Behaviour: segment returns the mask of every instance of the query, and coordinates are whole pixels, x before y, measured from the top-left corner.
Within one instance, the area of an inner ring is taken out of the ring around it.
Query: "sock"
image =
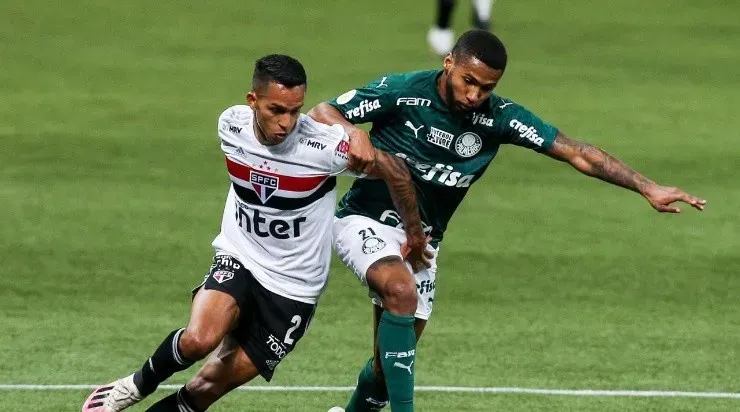
[[[159,384],[163,382],[175,373],[186,369],[194,363],[184,358],[179,347],[179,341],[185,329],[179,329],[169,334],[155,351],[153,355],[145,362],[141,369],[134,374],[134,382],[142,395],[146,396],[155,391]]]
[[[415,357],[416,338],[414,328],[414,317],[394,315],[385,310],[381,317],[378,329],[378,344],[381,363],[388,393],[392,412],[413,412],[414,384],[413,365]]]
[[[455,4],[455,0],[438,0],[437,21],[437,27],[441,29],[448,29],[450,26],[450,22],[452,14]]]
[[[493,0],[472,0],[473,6],[473,14],[472,19],[474,27],[479,29],[488,30],[490,29],[490,22]]]
[[[191,394],[189,394],[184,386],[180,390],[162,399],[147,409],[146,412],[179,412],[183,411],[194,412],[205,412],[205,410],[197,408]]]
[[[359,374],[357,386],[345,410],[347,412],[367,412],[380,411],[388,402],[388,392],[384,380],[378,378],[373,369],[373,362],[374,358],[371,357]]]

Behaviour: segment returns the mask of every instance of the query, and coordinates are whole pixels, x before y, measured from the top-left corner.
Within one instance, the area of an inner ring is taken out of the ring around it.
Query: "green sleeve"
[[[402,90],[405,83],[404,76],[397,74],[390,74],[381,77],[361,88],[348,91],[332,100],[329,103],[343,114],[346,119],[354,124],[373,122],[382,117],[394,113],[397,109],[397,98]]]
[[[505,103],[499,108],[501,112],[498,117],[499,121],[499,130],[503,138],[503,143],[512,144],[540,151],[548,149],[553,145],[558,133],[558,129],[554,126],[546,122],[536,115],[524,107],[515,103]]]

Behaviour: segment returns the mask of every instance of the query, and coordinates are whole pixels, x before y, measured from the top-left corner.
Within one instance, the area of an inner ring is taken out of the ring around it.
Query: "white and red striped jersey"
[[[231,182],[224,211],[220,233],[212,243],[216,253],[226,253],[240,259],[265,288],[279,295],[307,303],[315,303],[326,285],[331,257],[331,230],[336,200],[336,175],[343,174],[353,175],[347,168],[348,139],[341,125],[327,126],[301,114],[294,130],[278,145],[266,146],[259,143],[254,134],[252,109],[245,105],[236,105],[223,112],[218,120],[218,131]]]

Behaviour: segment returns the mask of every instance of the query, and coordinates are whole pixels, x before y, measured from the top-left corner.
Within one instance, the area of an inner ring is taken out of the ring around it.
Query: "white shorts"
[[[358,215],[352,215],[342,218],[335,218],[333,225],[333,242],[336,253],[347,267],[351,269],[361,282],[367,287],[366,275],[368,268],[377,261],[385,257],[394,256],[401,257],[401,246],[406,240],[406,233],[401,229],[386,225],[369,218]],[[429,250],[434,252],[434,257],[430,260],[431,266],[414,274],[417,290],[417,310],[414,317],[427,320],[431,314],[435,294],[438,247],[427,246]],[[369,294],[374,304],[382,307],[382,300],[374,291],[370,290]],[[412,272],[411,266],[407,263],[408,270]]]

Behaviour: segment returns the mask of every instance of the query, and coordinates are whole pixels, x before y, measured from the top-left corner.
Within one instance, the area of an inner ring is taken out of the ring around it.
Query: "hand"
[[[652,185],[645,190],[643,194],[653,208],[660,212],[675,213],[680,213],[681,209],[676,206],[672,206],[671,204],[678,201],[684,202],[701,211],[703,211],[706,204],[706,200],[701,199],[689,194],[678,188],[661,186],[657,185]]]
[[[375,150],[370,141],[369,135],[363,130],[355,127],[350,137],[350,144],[348,164],[348,168],[354,171],[366,174],[370,174],[374,168],[375,164]]]
[[[401,254],[404,259],[408,261],[415,273],[416,273],[431,266],[430,259],[434,257],[434,253],[427,249],[428,242],[431,240],[431,237],[425,237],[416,236],[408,238],[406,242],[401,245]]]

